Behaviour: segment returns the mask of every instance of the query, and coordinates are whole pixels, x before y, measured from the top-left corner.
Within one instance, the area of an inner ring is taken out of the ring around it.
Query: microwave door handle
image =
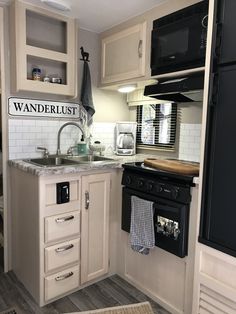
[[[142,52],[142,48],[143,40],[139,40],[138,49],[138,54],[139,58],[142,58],[143,53]]]

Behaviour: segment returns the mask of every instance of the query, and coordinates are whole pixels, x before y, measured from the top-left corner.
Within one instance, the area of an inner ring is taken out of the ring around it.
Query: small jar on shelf
[[[37,81],[41,81],[41,69],[38,67],[34,67],[32,71],[32,79]]]

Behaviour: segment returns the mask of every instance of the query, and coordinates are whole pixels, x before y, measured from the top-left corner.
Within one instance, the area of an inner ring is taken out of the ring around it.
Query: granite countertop
[[[93,170],[107,169],[122,168],[122,164],[129,162],[135,162],[142,161],[146,158],[154,157],[152,155],[144,154],[137,154],[133,156],[124,156],[110,155],[105,157],[115,159],[113,160],[109,160],[91,163],[87,163],[75,165],[58,166],[50,167],[43,167],[34,165],[23,160],[13,159],[15,160],[9,160],[9,166],[15,167],[24,171],[38,176],[57,175],[77,173]]]
[[[157,158],[162,159],[164,158],[157,155],[143,154],[138,154],[131,156],[124,156],[110,155],[104,156],[114,160],[109,160],[90,163],[82,163],[75,165],[57,166],[51,167],[47,167],[37,166],[22,160],[14,159],[16,160],[9,160],[9,165],[13,167],[17,168],[37,176],[59,175],[68,174],[79,173],[94,170],[120,169],[122,168],[122,164],[132,162],[140,162],[147,158]],[[197,185],[199,184],[199,178],[194,176],[193,182]]]

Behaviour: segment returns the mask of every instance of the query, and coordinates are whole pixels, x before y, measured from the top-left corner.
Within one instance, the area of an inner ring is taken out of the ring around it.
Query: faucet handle
[[[75,144],[74,146],[70,146],[67,151],[68,156],[69,155],[73,155],[73,149],[77,148],[77,147]]]
[[[49,156],[49,152],[47,148],[39,146],[35,149],[40,150],[44,152],[43,155],[43,157],[47,158]]]

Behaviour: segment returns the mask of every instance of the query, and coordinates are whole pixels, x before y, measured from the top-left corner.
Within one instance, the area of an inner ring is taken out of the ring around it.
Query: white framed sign
[[[51,101],[34,99],[20,98],[12,97],[8,97],[8,114],[11,116],[39,117],[55,118],[78,119],[84,119],[86,114],[85,110],[80,104],[76,103],[68,103]]]

